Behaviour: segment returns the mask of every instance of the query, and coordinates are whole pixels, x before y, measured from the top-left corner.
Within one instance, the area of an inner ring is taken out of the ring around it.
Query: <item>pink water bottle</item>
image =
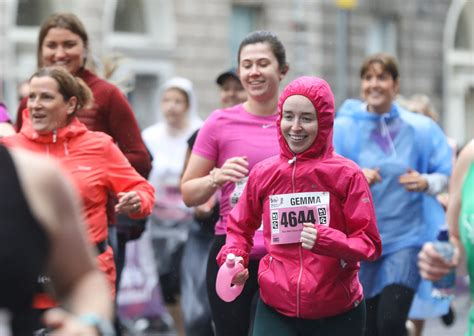
[[[230,302],[234,300],[239,296],[242,291],[244,287],[243,285],[236,285],[232,284],[232,280],[234,275],[244,270],[244,267],[239,261],[243,259],[241,257],[237,257],[233,254],[229,253],[226,258],[225,262],[220,268],[217,275],[216,284],[216,291],[218,295],[222,300],[226,302]]]

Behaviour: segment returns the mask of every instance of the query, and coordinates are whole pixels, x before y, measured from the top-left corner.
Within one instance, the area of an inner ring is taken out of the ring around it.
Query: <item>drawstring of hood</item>
[[[64,148],[64,152],[67,157],[69,154],[68,143],[67,139],[63,144]]]
[[[37,143],[45,143],[45,151],[48,156],[53,149],[58,150],[63,150],[66,156],[70,155],[69,142],[74,138],[83,133],[87,132],[87,129],[85,125],[79,122],[78,118],[73,118],[71,122],[64,127],[60,128],[56,128],[51,131],[51,133],[45,134],[40,134],[35,131],[32,126],[30,122],[25,122],[20,132],[22,134],[27,138]]]
[[[390,129],[388,122],[398,116],[398,111],[393,104],[390,111],[382,114],[375,113],[368,110],[368,104],[354,99],[349,100],[345,101],[339,113],[342,115],[354,116],[357,118],[373,120],[374,123],[378,123],[380,131],[377,128],[373,130],[384,140],[383,148],[387,148],[386,154],[390,149],[390,154],[395,157],[398,157],[398,155]],[[394,131],[392,128],[392,132]]]
[[[381,133],[382,137],[386,138],[388,142],[393,155],[396,157],[397,156],[397,152],[394,144],[392,136],[391,136],[389,128],[385,119],[390,117],[389,113],[385,113],[380,117],[380,121]]]

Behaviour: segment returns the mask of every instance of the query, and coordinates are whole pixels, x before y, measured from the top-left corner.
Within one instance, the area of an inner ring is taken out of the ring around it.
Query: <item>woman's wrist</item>
[[[216,176],[219,169],[220,168],[215,167],[210,171],[209,175],[211,183],[211,187],[215,189],[216,189],[222,186],[221,185],[218,181]]]
[[[100,315],[93,313],[86,313],[88,314],[83,314],[77,317],[80,322],[92,327],[95,328],[100,336],[116,336],[115,331],[113,325],[110,320],[102,318]]]

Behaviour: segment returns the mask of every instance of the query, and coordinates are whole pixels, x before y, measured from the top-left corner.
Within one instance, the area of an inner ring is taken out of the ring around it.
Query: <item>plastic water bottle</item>
[[[455,269],[453,268],[450,272],[437,281],[433,282],[433,293],[432,293],[434,297],[443,298],[452,297],[454,296],[455,280]],[[442,230],[438,236],[438,240],[433,243],[434,247],[439,254],[443,256],[446,261],[451,261],[454,253],[454,249],[453,245],[449,242],[447,230]]]
[[[226,258],[225,262],[220,268],[217,275],[216,284],[216,291],[218,295],[222,300],[226,302],[230,302],[236,299],[241,293],[243,289],[243,285],[236,285],[232,284],[232,280],[234,275],[244,270],[244,266],[239,262],[242,258],[237,257],[233,254],[229,253]]]

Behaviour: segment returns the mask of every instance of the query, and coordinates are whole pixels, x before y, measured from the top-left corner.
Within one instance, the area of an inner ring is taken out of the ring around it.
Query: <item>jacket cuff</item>
[[[235,248],[227,247],[224,245],[219,253],[216,258],[217,264],[218,262],[219,267],[224,263],[226,259],[228,254],[232,253],[237,257],[242,257],[243,259],[243,264],[247,269],[249,260],[249,254],[243,250],[238,248]]]
[[[422,174],[422,176],[426,179],[428,186],[425,192],[430,195],[434,196],[446,190],[449,181],[449,177],[446,175],[438,173],[433,173],[431,174]]]

